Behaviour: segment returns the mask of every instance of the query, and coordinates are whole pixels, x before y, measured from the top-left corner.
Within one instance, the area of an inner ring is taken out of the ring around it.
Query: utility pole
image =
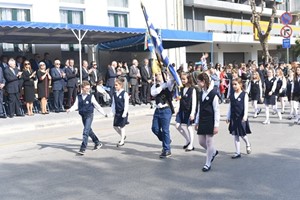
[[[286,52],[287,58],[286,64],[289,64],[289,48],[286,48]],[[289,12],[288,6],[289,4],[289,0],[286,0],[286,12]]]

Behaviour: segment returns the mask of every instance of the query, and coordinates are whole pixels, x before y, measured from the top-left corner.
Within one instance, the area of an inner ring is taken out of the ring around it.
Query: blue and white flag
[[[145,8],[141,2],[141,5],[143,12],[147,25],[149,34],[150,34],[153,45],[155,49],[156,54],[158,58],[158,60],[163,62],[164,66],[166,66],[171,74],[175,80],[178,86],[182,87],[182,83],[180,78],[173,66],[171,64],[167,55],[167,51],[163,48],[161,39],[159,37],[153,24],[150,20],[148,16]]]

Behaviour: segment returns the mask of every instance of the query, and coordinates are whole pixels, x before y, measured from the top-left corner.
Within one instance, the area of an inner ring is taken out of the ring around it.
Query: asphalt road
[[[257,119],[250,118],[250,124],[253,134],[249,135],[253,153],[249,155],[246,154],[245,144],[241,142],[242,158],[235,160],[230,159],[234,149],[233,137],[228,133],[224,118],[226,104],[223,105],[222,118],[219,134],[214,138],[215,145],[220,153],[215,159],[210,172],[206,173],[200,171],[205,162],[205,153],[198,143],[197,135],[195,138],[195,151],[185,152],[182,148],[184,140],[174,127],[174,118],[171,125],[172,145],[172,157],[167,159],[159,159],[161,145],[151,132],[151,114],[142,114],[129,117],[130,124],[126,127],[127,137],[125,146],[119,148],[115,147],[119,137],[112,127],[112,118],[103,118],[94,122],[93,129],[105,145],[98,151],[91,151],[93,144],[89,142],[89,148],[85,156],[79,156],[76,153],[80,148],[82,127],[81,123],[70,123],[60,127],[47,127],[35,130],[20,132],[0,134],[0,200],[45,200],[110,199],[165,199],[207,199],[211,200],[230,199],[254,199],[265,200],[270,199],[295,200],[300,198],[300,136],[299,125],[294,125],[286,119],[280,121],[273,115],[271,125],[261,125],[264,118],[262,113]]]

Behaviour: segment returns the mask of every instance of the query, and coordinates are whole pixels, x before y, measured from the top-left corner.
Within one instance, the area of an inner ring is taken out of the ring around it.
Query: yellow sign
[[[262,31],[262,35],[263,34],[267,31],[268,25],[270,23],[266,22],[260,22],[261,27]],[[253,25],[254,40],[257,41],[259,41],[259,36],[257,28]],[[267,40],[271,39],[270,38],[270,34],[268,38]]]

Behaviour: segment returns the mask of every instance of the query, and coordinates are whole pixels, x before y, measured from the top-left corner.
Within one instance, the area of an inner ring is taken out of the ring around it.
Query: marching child
[[[277,68],[276,70],[276,74],[277,84],[274,94],[276,96],[275,99],[275,104],[274,109],[275,107],[275,114],[277,110],[278,112],[277,103],[278,97],[281,103],[281,114],[284,114],[285,110],[285,106],[286,90],[286,79],[283,72],[281,68]]]
[[[208,172],[211,168],[211,164],[218,152],[215,148],[213,144],[213,136],[218,133],[218,130],[220,118],[220,112],[218,99],[217,92],[213,89],[214,85],[211,84],[209,76],[205,73],[202,73],[197,76],[198,81],[198,85],[202,90],[199,95],[198,111],[196,116],[195,127],[199,136],[199,142],[202,147],[206,150],[206,162],[202,170],[204,172]]]
[[[296,72],[294,78],[294,83],[292,87],[292,100],[295,101],[294,109],[296,109],[296,116],[295,123],[300,124],[299,111],[297,109],[298,105],[300,101],[300,67],[299,65],[296,69]]]
[[[151,94],[155,99],[156,108],[153,116],[152,125],[152,131],[162,143],[163,149],[161,155],[160,153],[160,158],[166,158],[171,156],[171,149],[170,142],[171,144],[170,133],[170,123],[171,119],[174,109],[172,103],[172,92],[174,84],[174,80],[173,77],[168,78],[164,72],[159,72],[155,74],[155,84],[152,85],[151,90]],[[163,79],[164,74],[166,81],[165,83]]]
[[[118,78],[115,82],[115,93],[113,94],[112,103],[112,112],[114,116],[113,126],[117,133],[121,136],[121,140],[118,142],[117,147],[123,146],[125,143],[126,136],[125,131],[125,127],[128,123],[128,116],[129,100],[129,96],[127,92],[123,89],[124,83],[124,79],[122,78]]]
[[[182,134],[186,141],[186,143],[183,147],[187,152],[190,151],[194,150],[193,141],[194,143],[194,129],[192,126],[194,120],[196,109],[197,99],[196,92],[195,88],[192,87],[192,76],[187,73],[183,72],[181,75],[181,80],[184,87],[180,90],[181,96],[179,110],[176,116],[176,127],[178,131]],[[186,131],[182,126],[184,123],[187,127],[187,133]]]
[[[248,139],[247,134],[251,133],[248,120],[248,94],[242,90],[243,86],[243,84],[242,79],[238,78],[237,79],[233,79],[232,84],[233,84],[234,94],[231,95],[230,100],[229,108],[227,114],[227,118],[226,122],[229,123],[229,132],[234,136],[234,140],[236,151],[234,155],[233,154],[232,159],[236,159],[241,157],[240,148],[240,137],[243,139],[246,144],[246,148],[247,154],[251,154],[251,146]]]
[[[275,104],[276,98],[274,94],[277,84],[276,78],[273,75],[273,69],[268,69],[267,72],[267,77],[265,80],[265,93],[264,102],[265,106],[266,118],[263,124],[270,124],[269,113],[269,107],[270,105],[274,106]],[[280,120],[281,120],[281,114],[276,108],[276,111],[278,115]]]
[[[90,94],[90,91],[91,87],[89,82],[87,81],[83,81],[82,84],[82,90],[81,94],[78,95],[72,107],[66,111],[68,112],[68,113],[72,111],[78,110],[81,117],[84,128],[83,131],[83,137],[81,146],[79,151],[78,154],[83,155],[84,155],[88,144],[88,137],[92,137],[91,138],[95,145],[94,146],[93,150],[97,150],[101,148],[102,147],[102,143],[100,142],[98,138],[93,131],[91,127],[93,121],[94,111],[94,107],[97,110],[106,117],[107,117],[107,115],[104,111],[102,107],[98,104],[94,96]]]
[[[252,75],[252,79],[249,85],[248,84],[247,92],[251,94],[251,97],[252,105],[254,109],[254,116],[252,117],[257,118],[261,111],[261,108],[258,108],[258,102],[262,97],[262,84],[259,73],[256,71],[254,71]]]
[[[290,69],[288,72],[287,84],[287,88],[286,92],[289,104],[290,104],[290,116],[289,114],[288,118],[290,121],[296,114],[296,110],[298,109],[295,109],[295,102],[296,101],[292,100],[292,89],[294,82],[294,74],[293,70]]]

